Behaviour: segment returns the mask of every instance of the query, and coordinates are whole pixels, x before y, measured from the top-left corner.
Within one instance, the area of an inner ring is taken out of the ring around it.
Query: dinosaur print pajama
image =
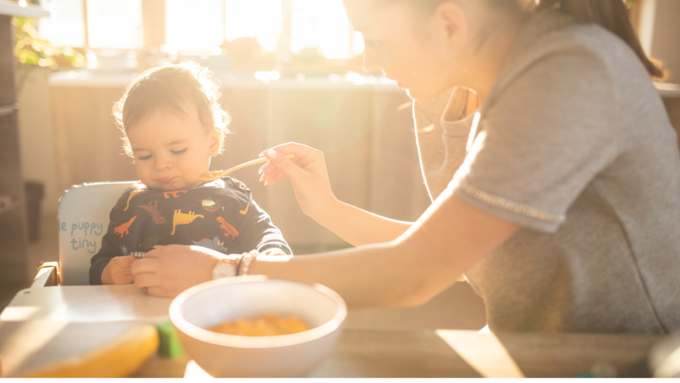
[[[289,254],[293,254],[278,228],[272,224],[269,215],[258,206],[252,198],[251,192],[243,183],[230,177],[226,177],[188,190],[180,190],[167,192],[151,190],[141,183],[135,184],[125,191],[111,211],[108,230],[102,239],[102,245],[99,252],[91,258],[90,284],[101,284],[101,273],[112,257],[128,255],[134,252],[146,252],[158,245],[180,244],[185,245],[198,245],[228,254],[242,253],[255,249],[261,252],[271,249],[280,249]]]

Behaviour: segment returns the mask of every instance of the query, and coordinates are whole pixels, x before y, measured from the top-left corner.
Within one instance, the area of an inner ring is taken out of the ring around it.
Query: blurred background
[[[54,216],[58,199],[69,186],[87,182],[136,180],[131,160],[121,155],[119,135],[110,116],[112,104],[135,77],[155,63],[192,60],[210,68],[223,87],[224,107],[233,117],[225,153],[213,163],[213,169],[226,168],[257,157],[263,149],[294,140],[321,149],[329,156],[329,171],[338,197],[348,202],[399,219],[414,220],[429,204],[419,174],[408,96],[379,73],[362,73],[363,38],[351,28],[340,0],[40,0],[40,4],[51,16],[27,21],[52,50],[53,58],[25,55],[27,61],[38,59],[38,70],[20,71],[21,154],[25,178],[44,184],[43,213]],[[255,198],[279,225],[297,254],[347,247],[346,243],[303,216],[286,184],[266,189],[258,184],[256,169],[246,169],[234,175],[252,188]],[[376,139],[375,135],[391,135],[393,139]],[[396,197],[387,203],[385,195]],[[379,182],[372,182],[379,173]]]
[[[410,100],[404,91],[377,72],[362,72],[363,38],[349,24],[341,0],[0,0],[0,6],[12,3],[28,9],[44,9],[42,17],[15,17],[12,21],[18,112],[17,144],[4,144],[0,167],[15,169],[23,180],[26,211],[26,231],[18,235],[10,230],[0,235],[0,267],[9,273],[33,276],[41,262],[58,260],[56,215],[59,197],[72,186],[88,182],[128,181],[137,179],[131,160],[122,154],[120,136],[111,116],[112,103],[121,97],[126,86],[141,72],[158,62],[195,61],[211,69],[223,88],[224,106],[233,118],[225,152],[213,162],[212,169],[224,169],[255,158],[264,149],[293,140],[325,151],[332,187],[338,199],[390,218],[413,221],[430,205],[418,162]],[[631,17],[647,52],[665,63],[671,74],[666,84],[657,84],[676,128],[680,122],[680,62],[680,0],[632,0]],[[297,255],[349,247],[345,242],[304,215],[298,207],[288,181],[266,188],[259,184],[255,167],[232,174],[252,189],[255,200],[272,216]],[[415,325],[436,328],[480,328],[485,324],[483,305],[466,284],[458,284],[419,312],[410,310],[393,311],[392,322],[368,312],[355,322],[398,326]],[[0,215],[0,229],[10,228],[14,222]],[[0,308],[4,306],[1,292],[16,291],[0,282]]]

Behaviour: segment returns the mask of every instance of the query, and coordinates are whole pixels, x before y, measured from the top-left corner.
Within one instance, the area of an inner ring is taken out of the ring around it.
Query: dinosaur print
[[[129,204],[132,198],[136,195],[142,192],[147,189],[137,189],[139,190],[134,190],[130,192],[127,202],[126,208],[124,210],[125,212],[129,208]]]
[[[124,204],[126,203],[126,198],[130,196],[126,193],[123,193],[118,199],[115,205],[116,210],[117,209],[122,209]],[[146,189],[141,183],[137,183],[139,184],[135,184],[131,185],[131,188],[134,188],[137,190],[142,189]],[[142,185],[139,189],[136,189],[139,186],[136,185]]]
[[[245,209],[246,210],[240,210],[239,213],[243,215],[247,214],[249,207],[250,204],[248,202],[248,204]]]
[[[238,237],[239,233],[233,226],[226,222],[226,220],[222,217],[217,217],[216,220],[221,223],[220,228],[224,229],[226,232],[225,238],[230,236],[233,238]]]
[[[131,220],[126,223],[125,223],[114,228],[114,233],[118,235],[123,239],[124,235],[129,234],[129,228],[133,222],[134,222],[137,217],[138,216],[134,216]]]
[[[219,201],[215,202],[211,197],[208,197],[208,198],[201,201],[201,204],[205,210],[212,213],[216,211],[221,209],[225,209]]]
[[[187,213],[182,213],[180,208],[174,211],[173,222],[173,230],[171,235],[175,235],[175,230],[177,225],[183,225],[192,223],[195,219],[200,218],[204,218],[204,215],[198,215],[191,211]]]
[[[115,205],[115,209],[120,209],[122,208],[122,204],[125,203],[125,193],[123,193],[119,198],[116,203]]]
[[[155,247],[162,238],[160,235],[154,235],[146,239],[141,243],[140,244],[140,248],[146,251],[153,249],[154,245]]]
[[[137,206],[147,211],[150,215],[155,224],[161,225],[166,223],[166,218],[162,216],[162,215],[158,209],[158,205],[159,201],[155,200],[156,201],[150,202],[146,206],[141,205]]]
[[[187,193],[187,190],[179,190],[177,191],[172,191],[164,192],[164,196],[166,200],[167,199],[171,198],[170,195],[173,198],[179,198],[179,193]]]
[[[198,242],[196,241],[192,241],[194,244],[200,246],[208,248],[219,251],[227,254],[228,250],[225,246],[224,248],[224,243],[220,241],[218,237],[215,237],[215,238],[211,240],[206,238]]]

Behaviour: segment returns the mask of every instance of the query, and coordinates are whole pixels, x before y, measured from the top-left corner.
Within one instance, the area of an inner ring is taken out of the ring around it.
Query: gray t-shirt
[[[443,97],[413,105],[418,128],[432,124],[435,128],[417,133],[423,171],[433,199],[441,192],[443,180],[447,177],[456,196],[479,209],[522,226],[521,230],[467,272],[465,277],[486,302],[488,324],[492,331],[635,333],[667,333],[680,330],[680,161],[675,135],[657,92],[640,60],[624,42],[600,26],[576,24],[570,17],[549,10],[534,14],[523,28],[505,66],[473,121],[437,122],[427,113],[444,107]],[[467,154],[459,168],[462,150]],[[449,97],[461,97],[458,89]]]

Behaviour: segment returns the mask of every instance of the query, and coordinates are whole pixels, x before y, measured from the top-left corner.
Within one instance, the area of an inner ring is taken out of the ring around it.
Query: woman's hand
[[[283,178],[291,179],[297,200],[303,212],[307,215],[318,221],[319,215],[328,212],[330,206],[338,202],[332,192],[329,181],[323,152],[302,144],[288,143],[274,147],[264,152],[260,155],[272,160],[260,168],[261,178],[265,185],[272,186]],[[294,158],[290,159],[284,155],[293,153]]]
[[[102,284],[115,285],[130,284],[134,282],[134,277],[131,271],[131,267],[136,258],[129,256],[119,256],[111,259],[102,272],[101,279]]]
[[[216,251],[199,246],[168,245],[157,247],[145,254],[144,258],[136,260],[131,267],[135,286],[142,288],[147,288],[147,292],[152,296],[169,297],[174,297],[186,289],[195,285],[212,280],[212,272],[218,261],[224,255]]]
[[[321,151],[297,143],[288,143],[265,151],[261,155],[271,160],[260,169],[261,179],[268,185],[273,185],[282,178],[287,178],[291,180],[298,203],[305,214],[346,241],[355,246],[373,243],[392,241],[401,235],[410,227],[412,223],[396,221],[370,213],[354,206],[338,201],[333,194],[328,177],[324,155]],[[284,155],[293,153],[294,157],[290,159]]]

